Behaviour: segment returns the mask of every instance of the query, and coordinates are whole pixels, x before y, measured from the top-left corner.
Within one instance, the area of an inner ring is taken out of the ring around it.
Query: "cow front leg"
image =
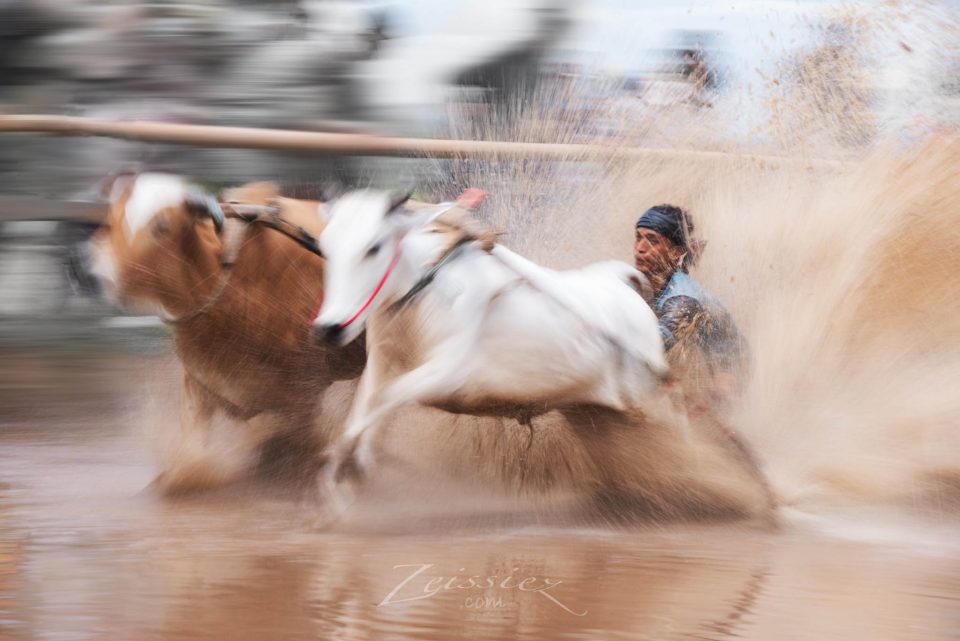
[[[462,388],[467,381],[466,358],[459,357],[463,347],[459,345],[451,345],[436,351],[444,357],[431,360],[392,381],[376,394],[367,413],[358,417],[346,432],[342,464],[345,468],[344,473],[353,472],[362,477],[375,465],[374,446],[377,434],[387,416],[403,406],[416,403],[431,404],[448,398]],[[469,352],[462,355],[469,356]]]
[[[161,434],[160,444],[161,470],[152,485],[166,495],[178,495],[216,488],[237,480],[251,467],[260,437],[249,422],[231,418],[223,410],[214,396],[189,375],[185,375],[182,387],[183,394],[178,431],[166,438]]]
[[[323,515],[320,522],[329,523],[338,519],[354,500],[357,489],[342,482],[351,470],[348,459],[351,455],[358,427],[364,423],[364,417],[369,413],[374,396],[384,377],[384,373],[379,366],[379,360],[376,352],[372,351],[368,358],[366,367],[360,377],[344,430],[336,440],[325,450],[323,466],[317,479],[317,487]]]
[[[460,319],[460,331],[432,348],[426,361],[418,367],[382,385],[373,384],[361,385],[362,395],[355,405],[343,437],[335,449],[336,454],[330,474],[334,484],[349,474],[362,478],[374,465],[373,445],[376,434],[384,418],[402,406],[413,403],[429,403],[445,399],[464,386],[469,376],[469,367],[476,357],[477,343],[483,320],[487,299],[461,297],[451,309]],[[379,366],[372,371],[379,372]],[[378,382],[384,379],[378,375]]]

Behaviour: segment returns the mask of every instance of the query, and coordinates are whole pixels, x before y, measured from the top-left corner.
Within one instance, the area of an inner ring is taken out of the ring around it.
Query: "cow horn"
[[[215,228],[217,232],[222,231],[224,224],[224,213],[216,198],[202,191],[196,190],[189,193],[188,200],[188,204],[198,208],[202,213],[207,215],[212,219]]]

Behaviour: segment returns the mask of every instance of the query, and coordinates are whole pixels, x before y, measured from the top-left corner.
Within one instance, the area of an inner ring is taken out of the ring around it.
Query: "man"
[[[636,222],[634,254],[636,268],[647,276],[654,291],[653,307],[660,321],[660,327],[671,364],[684,384],[673,388],[677,399],[687,408],[688,416],[713,427],[752,471],[755,477],[764,488],[771,505],[777,503],[751,446],[728,424],[730,402],[741,388],[746,345],[729,314],[687,271],[702,246],[692,238],[693,223],[688,213],[676,206],[665,204],[648,209]]]
[[[689,354],[693,351],[700,355],[715,383],[725,388],[731,387],[732,381],[721,384],[721,380],[737,375],[743,361],[744,342],[729,314],[687,271],[694,260],[699,247],[692,237],[693,223],[688,213],[676,206],[664,204],[649,209],[640,217],[635,226],[634,260],[636,268],[647,276],[654,291],[653,307],[660,321],[660,329],[668,352],[678,351]]]

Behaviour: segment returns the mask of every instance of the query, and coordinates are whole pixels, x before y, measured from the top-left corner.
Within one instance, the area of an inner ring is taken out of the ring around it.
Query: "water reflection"
[[[357,518],[327,532],[316,529],[302,500],[262,488],[247,488],[212,496],[165,502],[141,490],[150,477],[150,462],[127,425],[113,423],[97,434],[58,436],[54,430],[30,438],[0,438],[0,524],[0,617],[5,638],[244,639],[281,638],[381,639],[386,638],[469,639],[752,638],[947,638],[955,622],[960,584],[956,559],[902,553],[894,549],[821,539],[794,531],[772,533],[736,526],[638,526],[617,530],[581,525],[501,525],[496,528],[407,526],[403,535],[394,534],[417,508],[415,500],[374,521]]]

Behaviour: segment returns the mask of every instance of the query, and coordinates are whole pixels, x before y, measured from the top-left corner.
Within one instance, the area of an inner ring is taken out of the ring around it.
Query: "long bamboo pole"
[[[729,161],[736,160],[774,166],[798,164],[813,167],[838,167],[841,162],[822,160],[800,162],[784,157],[707,151],[643,148],[629,148],[595,145],[534,143],[389,137],[354,133],[337,133],[182,124],[145,121],[114,121],[55,115],[0,115],[0,133],[34,133],[68,136],[96,136],[132,140],[211,147],[281,150],[368,156],[416,156],[440,158],[533,159],[561,161],[618,159],[635,160]]]

